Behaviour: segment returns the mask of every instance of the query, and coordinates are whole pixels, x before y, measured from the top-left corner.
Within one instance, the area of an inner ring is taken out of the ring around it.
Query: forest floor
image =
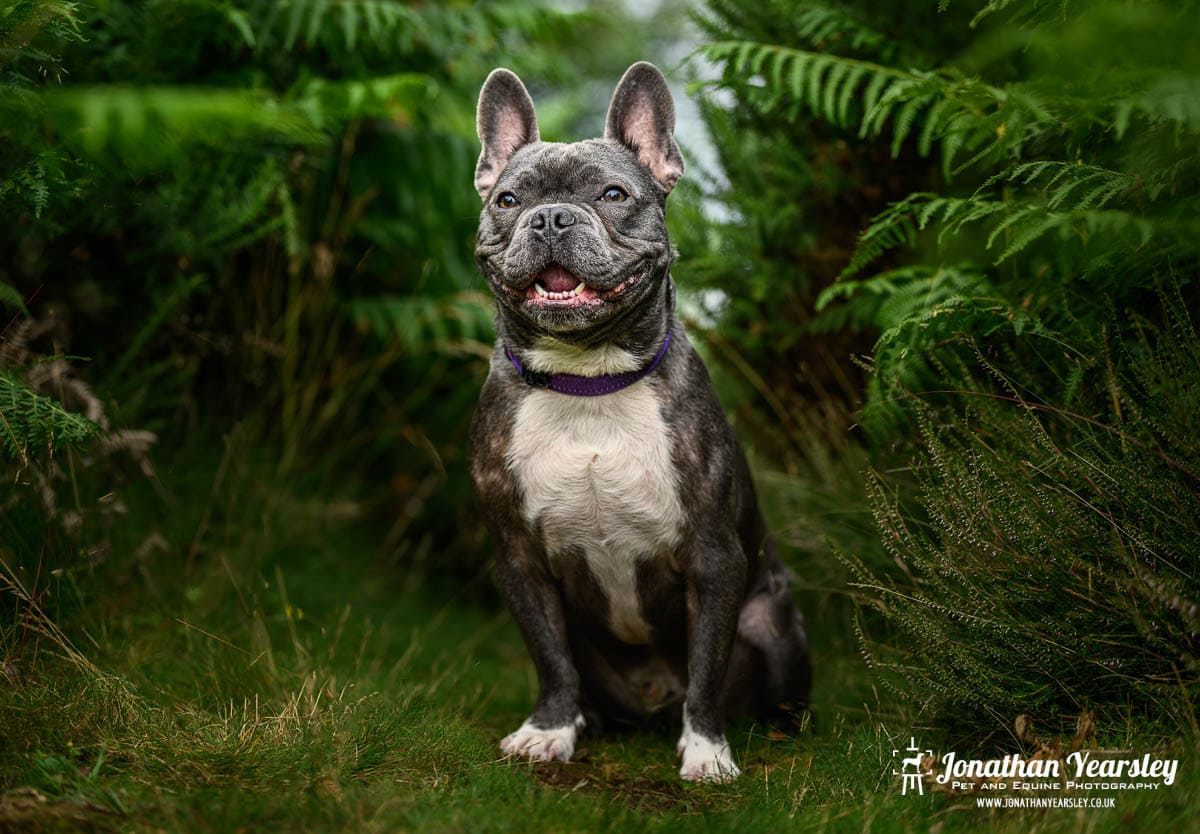
[[[557,831],[965,831],[980,828],[1013,832],[1185,831],[1200,825],[1200,771],[1189,754],[1174,786],[1152,793],[1119,793],[1115,809],[983,809],[971,794],[902,795],[891,753],[922,733],[921,722],[882,687],[857,653],[848,606],[828,593],[804,593],[816,667],[812,728],[794,738],[778,737],[748,723],[733,728],[730,739],[745,775],[730,785],[691,785],[678,780],[673,731],[651,730],[583,739],[572,763],[535,765],[500,759],[496,742],[523,720],[536,692],[533,672],[509,615],[486,601],[487,572],[457,587],[380,559],[377,531],[364,529],[340,503],[301,501],[247,471],[218,485],[210,473],[199,481],[196,501],[163,528],[152,525],[164,510],[156,492],[130,496],[130,525],[155,530],[133,558],[55,574],[50,585],[63,633],[13,624],[0,695],[0,831]]]

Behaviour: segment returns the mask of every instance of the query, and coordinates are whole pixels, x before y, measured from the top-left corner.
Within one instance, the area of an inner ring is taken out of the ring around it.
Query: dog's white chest
[[[599,397],[577,397],[541,390],[526,395],[517,412],[509,463],[523,491],[525,518],[534,529],[540,529],[550,559],[581,551],[590,571],[609,598],[609,625],[618,637],[632,643],[648,642],[651,634],[639,608],[635,573],[639,561],[678,544],[683,521],[669,441],[653,389],[645,383]]]

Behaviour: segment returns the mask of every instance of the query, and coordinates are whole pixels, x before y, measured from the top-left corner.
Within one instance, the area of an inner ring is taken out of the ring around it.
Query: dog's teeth
[[[561,301],[569,300],[582,294],[586,287],[586,283],[581,279],[576,287],[569,291],[550,291],[539,281],[535,281],[534,286],[537,295],[548,300]]]

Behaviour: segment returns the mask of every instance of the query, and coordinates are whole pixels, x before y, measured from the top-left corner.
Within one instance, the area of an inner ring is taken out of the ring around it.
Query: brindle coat
[[[497,547],[495,574],[537,669],[541,691],[528,721],[502,745],[506,751],[538,758],[569,758],[581,725],[683,711],[684,733],[680,743],[685,779],[722,779],[737,775],[722,729],[725,716],[747,712],[769,718],[807,704],[811,675],[803,622],[790,597],[789,582],[758,508],[749,469],[703,365],[674,313],[673,254],[665,223],[666,197],[684,168],[672,134],[673,105],[662,75],[650,64],[636,64],[626,73],[610,105],[605,138],[569,144],[541,143],[531,100],[516,75],[497,69],[482,89],[479,106],[480,159],[475,180],[484,202],[476,248],[478,265],[497,299],[497,342],[471,431],[470,469],[483,515]],[[589,399],[531,388],[505,356],[505,346],[533,371],[579,373],[581,366],[599,373],[641,368],[656,354],[669,330],[671,346],[656,371],[626,390]],[[537,304],[531,288],[538,274],[555,263],[587,284],[589,304]],[[628,196],[614,203],[596,197],[615,187]]]

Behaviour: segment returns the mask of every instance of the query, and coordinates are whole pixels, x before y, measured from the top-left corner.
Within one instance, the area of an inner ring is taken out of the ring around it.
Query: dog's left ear
[[[628,69],[616,88],[607,114],[605,138],[618,141],[633,151],[643,166],[647,167],[666,193],[670,192],[684,171],[684,161],[672,135],[675,124],[675,114],[672,95],[662,74],[654,65],[647,62],[638,62]]]

